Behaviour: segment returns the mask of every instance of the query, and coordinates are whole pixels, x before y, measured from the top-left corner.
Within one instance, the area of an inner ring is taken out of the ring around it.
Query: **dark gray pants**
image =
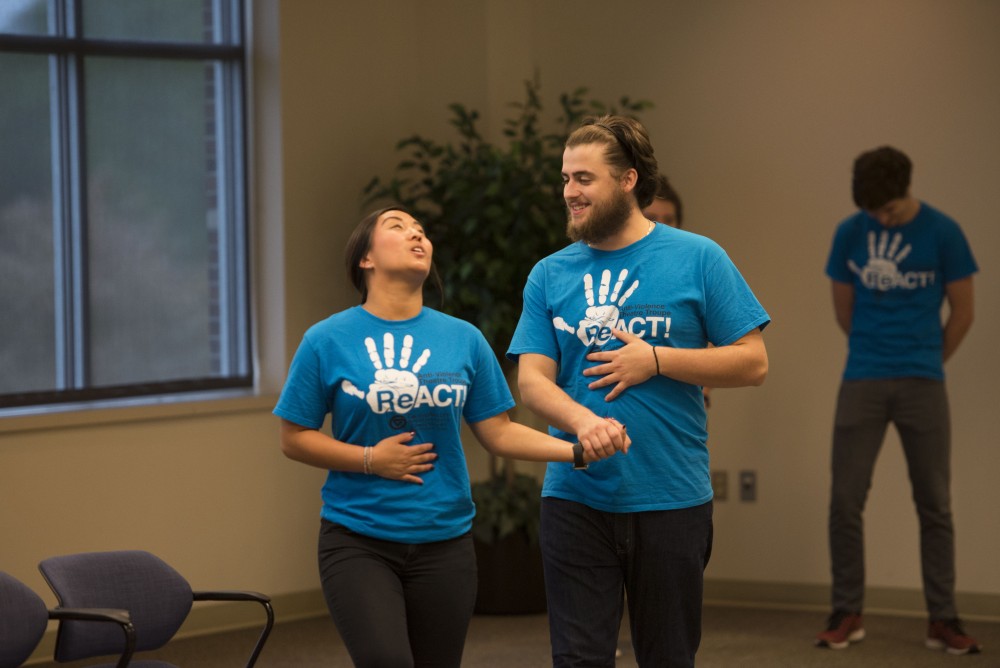
[[[874,468],[889,422],[893,423],[898,431],[906,459],[913,497],[919,518],[922,574],[927,610],[932,621],[957,617],[954,600],[955,573],[954,534],[950,501],[950,422],[947,395],[943,382],[927,379],[903,378],[883,380],[845,381],[841,384],[836,411],[832,456],[832,488],[829,515],[829,538],[833,580],[832,605],[835,610],[858,612],[862,611],[865,581],[863,525],[862,515],[871,483]]]

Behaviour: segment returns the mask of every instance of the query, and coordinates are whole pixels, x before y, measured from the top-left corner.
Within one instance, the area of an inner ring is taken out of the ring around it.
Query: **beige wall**
[[[52,554],[132,547],[154,550],[176,566],[197,586],[250,587],[280,596],[315,589],[314,540],[321,473],[281,458],[271,408],[289,357],[305,327],[354,299],[342,278],[341,246],[361,212],[360,189],[375,174],[386,174],[397,160],[393,144],[411,132],[447,136],[446,105],[456,100],[481,110],[493,132],[537,66],[550,107],[559,93],[583,84],[607,100],[625,93],[657,103],[644,116],[665,167],[685,199],[689,228],[719,240],[738,264],[775,320],[766,333],[772,372],[763,388],[716,391],[710,419],[713,466],[729,471],[731,483],[741,468],[758,471],[759,502],[716,504],[717,538],[710,579],[823,587],[828,583],[825,526],[831,415],[845,343],[835,328],[823,266],[835,222],[852,211],[848,187],[850,161],[863,149],[891,141],[915,159],[914,193],[955,216],[964,227],[983,270],[977,278],[978,321],[948,370],[954,423],[953,473],[960,591],[1000,596],[996,510],[1000,504],[995,436],[1000,430],[993,379],[1000,359],[988,336],[998,328],[996,271],[1000,256],[994,213],[999,210],[1000,119],[1000,2],[893,0],[802,2],[795,0],[652,0],[630,4],[631,19],[597,1],[384,0],[362,3],[258,0],[255,92],[257,295],[262,392],[259,398],[0,421],[0,567],[46,593],[36,562]],[[871,586],[918,589],[917,529],[897,439],[888,438],[866,514]]]
[[[1000,463],[995,444],[1000,423],[993,384],[1000,358],[989,337],[1000,325],[997,305],[1000,235],[996,231],[1000,170],[1000,41],[1000,4],[974,1],[898,0],[801,2],[797,0],[689,0],[628,3],[627,8],[641,18],[630,23],[601,1],[559,2],[513,3],[522,20],[516,39],[506,32],[508,43],[526,44],[527,57],[515,48],[514,62],[539,67],[549,95],[584,84],[608,100],[623,94],[652,100],[657,107],[643,115],[664,169],[684,198],[689,229],[719,240],[740,267],[775,321],[765,334],[771,362],[770,376],[763,388],[716,391],[710,418],[712,466],[729,472],[731,497],[741,468],[758,471],[760,500],[753,504],[730,501],[716,503],[716,548],[707,576],[746,582],[829,583],[825,529],[830,431],[835,395],[845,356],[845,339],[835,326],[824,267],[835,224],[852,211],[849,186],[851,162],[860,151],[890,142],[907,151],[915,162],[913,193],[958,218],[983,269],[976,279],[978,321],[947,370],[953,418],[953,503],[956,520],[959,591],[1000,594],[1000,575],[994,565],[1000,546],[996,525]],[[918,531],[903,460],[894,431],[886,441],[866,514],[869,584],[888,588],[919,588]],[[493,60],[491,87],[507,89],[519,73]],[[509,3],[490,3],[495,12]]]

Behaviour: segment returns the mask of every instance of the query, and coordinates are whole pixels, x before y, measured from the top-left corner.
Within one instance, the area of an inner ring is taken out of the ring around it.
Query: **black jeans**
[[[612,667],[626,594],[631,632],[638,665],[652,668],[692,667],[701,636],[703,573],[709,559],[713,540],[712,503],[684,509],[616,514],[598,511],[580,503],[549,497],[542,499],[541,541],[554,666],[558,668]]]
[[[362,536],[342,526],[324,520],[321,525],[318,555],[321,580],[326,601],[336,626],[355,665],[367,668],[459,668],[476,597],[477,573],[473,543],[470,533],[451,540],[421,544],[403,544]]]

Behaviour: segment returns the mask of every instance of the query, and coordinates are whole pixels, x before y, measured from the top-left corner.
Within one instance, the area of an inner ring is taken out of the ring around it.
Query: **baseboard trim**
[[[828,585],[745,581],[721,579],[706,579],[704,591],[705,605],[712,605],[804,610],[830,612],[830,589]],[[865,594],[865,613],[901,616],[923,617],[927,614],[922,590],[884,587],[867,587]],[[956,603],[962,619],[995,622],[1000,622],[1000,595],[968,592],[957,592]]]
[[[705,605],[829,612],[829,586],[812,584],[761,582],[706,578],[704,591]],[[262,622],[262,612],[258,606],[244,603],[206,603],[195,604],[177,638],[190,637],[259,626]],[[901,616],[922,617],[926,615],[922,591],[914,589],[870,587],[866,591],[865,613]],[[326,616],[328,612],[320,589],[272,596],[276,623]],[[966,620],[1000,622],[1000,595],[960,592],[956,596],[960,614]],[[51,661],[54,654],[56,627],[53,623],[26,666]]]
[[[265,619],[263,610],[259,604],[228,602],[223,603],[199,602],[194,605],[187,619],[175,638],[193,637],[247,628],[262,627]],[[321,589],[308,591],[273,596],[271,601],[276,624],[328,615]],[[50,627],[25,666],[53,661],[57,626],[50,622]]]

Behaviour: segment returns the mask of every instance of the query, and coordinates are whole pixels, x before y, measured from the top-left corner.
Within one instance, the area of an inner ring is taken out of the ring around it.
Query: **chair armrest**
[[[193,597],[195,601],[206,601],[210,600],[219,601],[255,601],[261,603],[267,603],[271,600],[269,596],[257,592],[236,590],[219,590],[215,591],[193,591]]]
[[[266,623],[248,660],[245,668],[252,668],[255,664],[272,629],[274,622],[274,615],[269,596],[257,592],[234,590],[218,590],[216,591],[193,591],[193,600],[198,601],[244,601],[260,603],[264,608],[267,616]]]
[[[48,610],[49,618],[53,620],[105,621],[117,623],[122,626],[128,626],[132,624],[129,611],[122,609],[100,608],[76,608],[57,607]]]
[[[135,650],[136,634],[129,611],[122,609],[100,608],[76,608],[56,607],[48,610],[49,619],[63,621],[99,621],[117,623],[125,635],[126,646],[117,663],[115,668],[126,668],[129,664]]]

